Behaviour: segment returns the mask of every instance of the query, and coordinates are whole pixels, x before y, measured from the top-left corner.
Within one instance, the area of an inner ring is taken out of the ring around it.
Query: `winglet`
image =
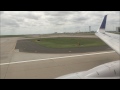
[[[107,15],[105,15],[101,24],[99,29],[96,31],[99,32],[104,33],[105,31],[106,23]]]

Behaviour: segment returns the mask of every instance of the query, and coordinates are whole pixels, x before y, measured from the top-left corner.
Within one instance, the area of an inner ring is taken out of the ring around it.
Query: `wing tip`
[[[103,19],[99,29],[98,28],[97,32],[105,32],[106,25],[107,15],[109,14],[106,14]]]

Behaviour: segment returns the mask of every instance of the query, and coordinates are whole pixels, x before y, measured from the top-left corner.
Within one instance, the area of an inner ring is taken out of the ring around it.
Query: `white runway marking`
[[[111,52],[106,52],[94,53],[88,54],[76,55],[69,56],[57,57],[50,58],[40,59],[33,60],[21,61],[15,62],[5,63],[1,63],[0,65],[4,65],[13,64],[24,63],[28,62],[32,62],[44,60],[49,60],[58,59],[67,58],[74,57],[87,56],[101,54],[110,53],[114,53],[116,51],[109,51]]]

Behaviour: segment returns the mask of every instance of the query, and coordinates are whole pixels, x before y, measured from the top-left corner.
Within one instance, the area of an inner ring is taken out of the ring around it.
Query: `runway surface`
[[[21,39],[19,37],[17,38],[13,37],[15,38],[1,38],[0,43],[0,79],[50,79],[55,78],[59,76],[67,74],[90,69],[98,65],[112,61],[114,61],[120,59],[118,53],[117,55],[114,51],[106,50],[93,52],[91,51],[92,52],[67,53],[60,53],[62,54],[56,53],[57,54],[53,53],[35,53],[19,52],[19,49],[15,49],[15,48],[17,41],[17,40]]]

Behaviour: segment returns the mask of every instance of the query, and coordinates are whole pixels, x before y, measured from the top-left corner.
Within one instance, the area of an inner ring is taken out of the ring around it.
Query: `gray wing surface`
[[[96,35],[108,45],[119,54],[120,54],[120,35],[116,34],[109,33],[105,32],[105,33],[98,32],[94,34]]]

